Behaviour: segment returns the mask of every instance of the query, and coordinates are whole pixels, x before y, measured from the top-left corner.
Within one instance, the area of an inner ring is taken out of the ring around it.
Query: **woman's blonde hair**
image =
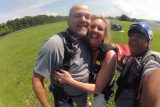
[[[111,23],[109,19],[101,16],[97,16],[93,15],[91,19],[91,21],[96,19],[100,19],[104,22],[106,26],[105,25],[105,30],[103,43],[107,43],[106,44],[111,42]]]

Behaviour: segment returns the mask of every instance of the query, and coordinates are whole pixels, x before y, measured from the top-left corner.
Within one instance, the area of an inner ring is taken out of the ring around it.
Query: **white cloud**
[[[37,2],[30,6],[30,9],[36,9],[43,6],[47,5],[56,1],[58,0],[39,0],[37,4]]]
[[[96,14],[106,16],[118,16],[122,14],[125,14],[133,18],[140,18],[151,19],[160,20],[160,15],[159,13],[160,9],[160,5],[159,7],[160,1],[158,0],[86,0],[88,1],[80,0],[74,0],[73,3],[73,4],[78,3],[83,3],[88,4],[94,14]],[[28,0],[24,1],[20,0],[10,0],[3,0],[0,5],[4,4],[2,5],[4,6],[0,6],[0,23],[7,20],[12,19],[15,17],[19,18],[20,17],[29,16],[33,16],[41,14],[54,15],[58,15],[56,14],[63,15],[67,15],[68,13],[69,8],[72,3],[70,0]]]
[[[155,3],[157,2],[157,3],[160,1],[156,0],[133,0],[135,1],[131,0],[116,0],[113,4],[113,6],[111,10],[111,11],[113,10],[117,10],[117,13],[121,13],[119,12],[126,14],[131,17],[140,18],[153,19],[157,19],[158,21],[159,16],[158,18],[158,13],[160,10],[159,6]],[[157,7],[156,9],[154,8]]]
[[[159,7],[160,1],[158,0],[109,0],[111,1],[105,0],[100,0],[98,3],[97,0],[93,0],[91,1],[86,3],[90,3],[89,7],[90,6],[96,7],[96,9],[94,9],[93,13],[98,14],[100,14],[108,16],[118,16],[122,14],[126,14],[127,15],[130,17],[135,18],[140,18],[149,19],[160,20],[160,15],[158,14],[160,10],[160,5]]]
[[[47,15],[56,15],[59,13],[55,13],[51,10],[46,10],[42,8],[45,7],[45,6],[54,2],[58,0],[27,0],[29,1],[25,3],[29,3],[27,4],[23,4],[19,6],[17,4],[17,8],[16,6],[15,9],[8,11],[4,13],[0,13],[0,15],[3,17],[0,17],[0,21],[1,20],[0,22],[6,22],[4,21],[11,20],[12,20],[16,18],[21,18],[25,16],[32,16],[44,14]]]

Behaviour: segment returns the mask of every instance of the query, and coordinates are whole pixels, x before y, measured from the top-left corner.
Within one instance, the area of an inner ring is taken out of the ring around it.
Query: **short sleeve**
[[[160,68],[160,64],[156,61],[155,60],[151,60],[147,62],[143,69],[144,71],[143,75],[141,76],[143,77],[147,74],[158,68]]]
[[[57,35],[56,35],[52,37],[43,44],[38,55],[35,67],[34,66],[34,71],[39,74],[45,77],[49,76],[51,72],[52,71],[53,71],[62,63],[64,56],[64,49],[62,39]]]

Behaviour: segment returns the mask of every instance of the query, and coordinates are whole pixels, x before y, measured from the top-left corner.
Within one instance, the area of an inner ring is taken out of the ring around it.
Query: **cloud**
[[[23,2],[25,3],[21,3],[20,0],[15,0],[15,4],[12,5],[10,3],[14,2],[13,1],[11,2],[7,2],[9,3],[7,4],[12,6],[7,10],[6,8],[7,11],[3,10],[5,11],[0,12],[0,16],[3,16],[1,17],[0,18],[1,22],[4,22],[8,20],[13,20],[15,18],[21,18],[25,16],[33,16],[42,14],[51,15],[56,15],[59,13],[55,13],[51,10],[47,9],[44,9],[42,8],[48,5],[57,1],[58,0],[28,0]]]
[[[39,0],[37,4],[37,2],[29,7],[31,8],[29,9],[35,9],[45,6],[54,2],[58,0]]]
[[[101,15],[99,14],[106,16],[104,15],[109,16],[118,16],[122,14],[125,14],[132,18],[138,18],[142,19],[140,18],[149,19],[160,20],[160,15],[158,14],[160,10],[160,5],[159,7],[160,1],[158,0],[127,0],[102,0],[99,2],[96,1],[98,0],[88,0],[86,3],[93,8],[93,13],[96,14]]]
[[[114,16],[112,17],[118,16],[122,14],[125,14],[132,18],[138,18],[151,19],[160,20],[160,16],[159,14],[160,8],[159,3],[160,5],[160,1],[158,0],[98,0],[85,0],[87,1],[81,0],[73,0],[75,1],[67,0],[22,0],[1,0],[0,9],[0,23],[14,18],[14,17],[21,18],[19,17],[29,16],[33,16],[41,14],[54,15],[68,15],[69,8],[73,5],[79,3],[83,3],[89,5],[93,14],[95,14],[105,16]]]
[[[156,19],[158,18],[157,13],[160,11],[160,7],[159,9],[155,9],[156,6],[157,8],[155,1],[160,2],[157,0],[146,0],[148,1],[144,0],[124,0],[126,1],[122,0],[115,0],[113,4],[113,6],[111,10],[112,11],[118,11],[115,13],[121,13],[126,14],[131,17],[138,18],[152,19]]]

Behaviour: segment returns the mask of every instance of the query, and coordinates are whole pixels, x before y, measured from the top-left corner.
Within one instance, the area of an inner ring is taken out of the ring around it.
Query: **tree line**
[[[10,20],[5,23],[0,24],[0,37],[9,33],[19,30],[34,26],[40,25],[44,24],[57,22],[60,21],[65,21],[67,18],[67,16],[52,16],[42,15],[38,15],[36,16],[25,16],[25,17],[20,19],[18,18],[14,19],[16,20]],[[115,19],[123,21],[137,21],[137,19],[128,17],[127,15],[123,14],[122,15],[115,17],[108,17],[111,19]]]
[[[20,19],[18,18],[14,19],[16,20],[10,20],[5,23],[0,24],[0,36],[2,36],[15,31],[23,29],[30,27],[44,24],[58,22],[58,21],[62,21],[66,20],[67,16],[51,16],[43,15],[40,15],[36,16],[32,16],[34,17],[30,16],[25,16],[25,17]]]
[[[114,19],[122,21],[132,21],[130,22],[140,21],[142,19],[131,18],[128,16],[124,14],[119,15],[121,16],[113,17],[109,17],[110,19]]]

